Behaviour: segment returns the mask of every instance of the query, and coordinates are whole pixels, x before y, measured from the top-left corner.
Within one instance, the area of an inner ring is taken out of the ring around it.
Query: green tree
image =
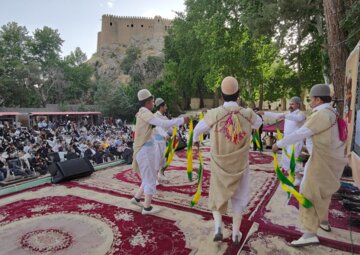
[[[47,103],[56,102],[59,97],[63,97],[63,91],[65,84],[63,71],[61,67],[61,61],[60,54],[63,41],[60,37],[58,31],[45,26],[43,29],[36,29],[33,38],[30,43],[30,52],[32,56],[32,60],[38,65],[38,80],[34,85],[39,96],[43,107],[45,107]]]
[[[101,80],[96,83],[96,91],[94,96],[96,105],[100,105],[99,106],[102,112],[106,116],[119,117],[123,119],[132,120],[136,113],[138,109],[137,93],[140,88],[137,84],[130,84],[127,86],[123,85],[119,86],[115,86],[108,81]]]
[[[0,105],[9,106],[22,106],[33,105],[37,100],[32,96],[33,88],[29,83],[29,77],[35,69],[29,58],[29,49],[28,45],[31,38],[28,34],[26,27],[20,26],[15,22],[11,22],[1,27],[0,34]]]
[[[93,103],[92,93],[91,92],[94,88],[94,83],[90,80],[94,72],[93,68],[86,63],[86,54],[82,52],[80,48],[77,47],[74,52],[72,52],[64,58],[63,64],[64,78],[66,82],[66,85],[64,89],[64,98],[62,98],[62,101],[67,101],[71,103]]]
[[[300,84],[303,77],[312,77],[312,81],[317,81],[313,83],[325,82],[334,84],[335,94],[338,98],[343,98],[343,83],[344,79],[346,58],[349,51],[348,45],[353,47],[360,38],[360,34],[358,28],[360,24],[359,13],[360,5],[359,1],[346,0],[296,0],[298,1],[257,0],[251,1],[243,0],[239,2],[241,10],[240,16],[243,23],[250,28],[254,35],[266,35],[276,38],[279,44],[283,49],[290,62],[295,63],[294,68],[298,74],[298,80]],[[315,73],[322,69],[323,79],[320,79]],[[304,63],[308,67],[302,67]],[[305,87],[310,86],[306,83]],[[314,49],[318,50],[317,54]]]

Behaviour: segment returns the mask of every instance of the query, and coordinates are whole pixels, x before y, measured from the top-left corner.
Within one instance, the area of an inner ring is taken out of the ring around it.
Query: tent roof
[[[29,114],[34,115],[39,115],[43,116],[50,115],[101,115],[101,112],[32,112]]]
[[[19,115],[22,113],[16,112],[0,112],[0,116],[14,116]]]
[[[269,125],[263,127],[262,131],[265,132],[276,132],[276,123]],[[280,120],[279,123],[279,128],[282,133],[283,133],[284,129],[284,120]]]

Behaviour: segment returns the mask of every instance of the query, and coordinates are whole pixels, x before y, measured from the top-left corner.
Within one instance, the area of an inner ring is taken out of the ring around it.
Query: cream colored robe
[[[136,160],[136,156],[139,151],[144,144],[150,139],[153,134],[153,126],[148,123],[154,116],[152,112],[147,109],[143,107],[141,107],[136,115],[135,137],[134,141],[133,150],[134,150],[133,155],[133,159],[132,166],[133,170],[139,173],[140,172],[139,167]]]
[[[210,135],[211,139],[211,172],[209,198],[209,209],[213,211],[220,211],[220,213],[224,213],[227,211],[228,201],[234,194],[239,185],[244,170],[248,169],[249,146],[251,134],[251,124],[255,122],[257,115],[250,109],[245,109],[238,106],[236,107],[224,107],[222,106],[208,111],[204,118],[204,120],[209,127],[211,127]],[[246,132],[246,136],[237,144],[231,142],[226,138],[224,133],[220,131],[223,128],[228,115],[232,111],[239,111],[243,116],[237,114],[239,118],[242,130]]]
[[[332,134],[338,135],[338,128],[336,122],[336,116],[329,108],[325,108],[313,113],[303,126],[311,130],[315,134],[312,136],[313,148],[312,153],[307,164],[306,174],[302,184],[302,189],[301,193],[313,203],[314,207],[307,209],[301,206],[300,207],[300,219],[305,229],[312,232],[316,232],[322,220],[327,220],[328,211],[332,195],[340,188],[340,180],[345,164],[346,166],[347,161],[344,154],[344,144],[340,146],[334,146],[334,138]]]

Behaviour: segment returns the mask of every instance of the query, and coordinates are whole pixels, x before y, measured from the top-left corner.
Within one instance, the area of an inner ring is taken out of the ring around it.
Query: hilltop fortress
[[[172,20],[163,18],[159,16],[155,16],[154,18],[138,17],[122,17],[110,15],[102,15],[102,25],[101,32],[98,33],[97,52],[98,52],[103,48],[108,48],[114,45],[122,45],[123,47],[127,47],[131,44],[135,42],[138,44],[146,44],[150,41],[159,41],[163,42],[164,36],[171,25]]]
[[[89,59],[88,64],[95,68],[95,77],[110,81],[114,84],[128,84],[131,79],[129,73],[125,73],[120,67],[126,56],[127,51],[131,46],[139,49],[140,55],[134,64],[134,68],[141,69],[136,72],[141,72],[144,76],[144,83],[149,84],[159,77],[161,73],[151,74],[144,68],[150,56],[159,59],[164,59],[164,55],[163,51],[164,45],[164,38],[171,26],[172,20],[166,19],[156,15],[154,18],[136,17],[121,17],[110,15],[102,15],[102,25],[101,30],[98,34],[97,45],[97,52]]]

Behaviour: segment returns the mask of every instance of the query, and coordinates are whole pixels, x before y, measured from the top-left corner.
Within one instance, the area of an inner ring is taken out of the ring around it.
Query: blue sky
[[[87,54],[88,58],[96,51],[97,35],[101,27],[101,16],[104,14],[111,14],[119,16],[141,16],[152,17],[159,15],[165,18],[173,18],[175,15],[174,11],[185,11],[184,0],[85,0],[0,0],[0,27],[10,22],[14,21],[27,28],[31,35],[35,29],[47,26],[58,30],[64,42],[62,48],[62,55],[67,55],[77,47],[79,47]]]

